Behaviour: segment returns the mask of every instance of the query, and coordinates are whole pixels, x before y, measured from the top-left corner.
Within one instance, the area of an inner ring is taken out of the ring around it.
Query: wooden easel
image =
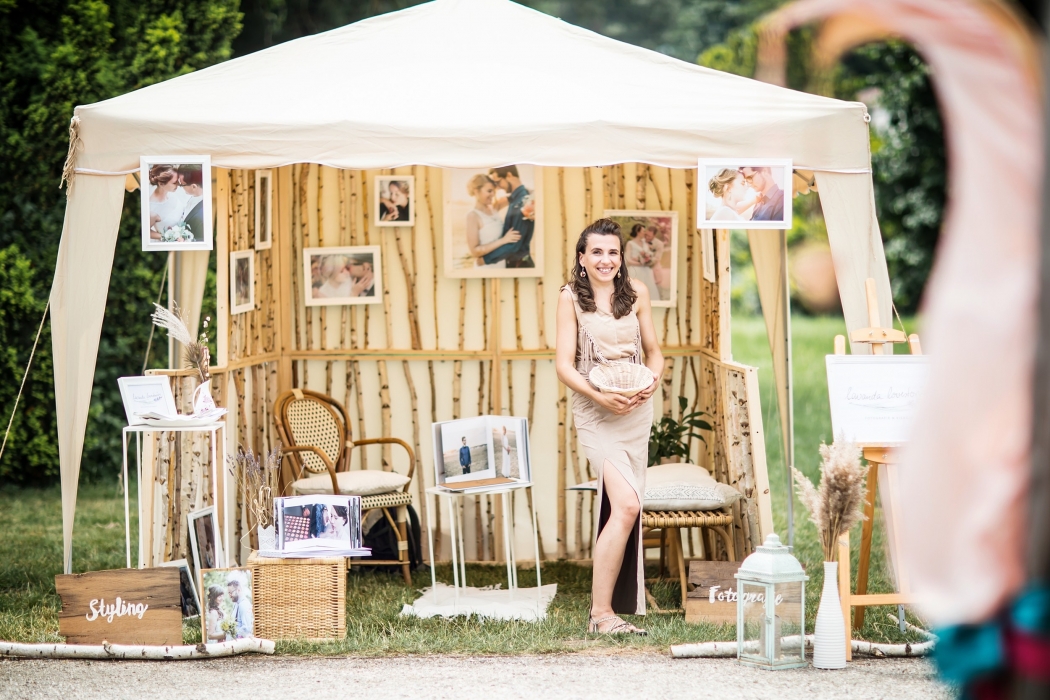
[[[839,539],[839,591],[846,630],[851,631],[863,625],[865,607],[879,605],[904,605],[912,603],[906,574],[898,556],[896,562],[900,592],[888,594],[867,594],[868,580],[875,502],[880,468],[886,470],[888,493],[883,493],[883,505],[892,504],[886,517],[892,519],[892,539],[889,545],[895,554],[900,552],[901,526],[897,520],[900,501],[896,468],[898,461],[896,450],[890,446],[867,445],[862,448],[863,457],[870,465],[867,482],[856,593],[850,591],[850,533],[846,533]],[[878,307],[878,298],[874,279],[868,278],[865,282],[869,321],[869,327],[855,330],[850,335],[851,342],[870,344],[874,355],[886,354],[884,345],[907,342],[912,355],[922,355],[918,334],[907,336],[903,331],[881,325]],[[835,355],[845,355],[845,336],[837,335],[834,342]],[[851,634],[846,634],[846,659],[851,660]],[[852,606],[858,608],[851,627],[850,616]]]

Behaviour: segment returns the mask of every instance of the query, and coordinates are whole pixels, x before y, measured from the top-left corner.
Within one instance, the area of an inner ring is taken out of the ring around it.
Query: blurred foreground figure
[[[917,598],[917,607],[942,635],[935,657],[942,677],[960,685],[962,698],[1050,698],[1050,369],[1042,368],[1050,347],[1038,338],[1050,338],[1050,303],[1046,302],[1040,327],[1040,256],[1046,257],[1046,219],[1041,220],[1044,199],[1043,36],[1016,5],[996,0],[801,0],[772,15],[764,24],[759,77],[775,82],[784,61],[784,35],[793,27],[825,19],[816,47],[816,63],[828,67],[853,46],[897,36],[913,44],[930,66],[946,130],[950,166],[948,207],[941,241],[923,305],[923,345],[934,360],[928,388],[902,468],[902,511],[906,548],[897,564]]]

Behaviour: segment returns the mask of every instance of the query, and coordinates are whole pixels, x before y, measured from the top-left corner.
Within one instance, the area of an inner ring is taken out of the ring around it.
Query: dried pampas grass
[[[837,557],[837,543],[840,537],[851,529],[853,525],[864,519],[863,508],[868,467],[861,462],[861,449],[852,442],[836,441],[830,446],[822,443],[819,449],[822,459],[820,484],[816,488],[809,479],[796,468],[792,468],[800,500],[810,513],[811,520],[818,529],[826,561],[835,561]]]
[[[203,324],[204,330],[198,339],[194,340],[183,318],[182,313],[177,304],[173,304],[173,311],[158,304],[154,304],[155,308],[152,317],[154,324],[159,327],[168,331],[169,335],[184,346],[187,366],[197,370],[201,384],[208,381],[210,377],[210,353],[207,345],[208,341],[207,332],[210,317],[206,317]]]

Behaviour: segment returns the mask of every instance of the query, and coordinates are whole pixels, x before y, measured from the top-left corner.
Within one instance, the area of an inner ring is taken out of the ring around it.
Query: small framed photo
[[[713,283],[717,281],[716,272],[716,256],[713,229],[700,229],[701,245],[702,267],[703,278],[708,281]]]
[[[160,567],[178,567],[180,572],[180,587],[182,614],[183,618],[191,618],[200,615],[201,604],[187,558],[159,563]]]
[[[390,175],[392,176],[375,176],[374,181],[374,204],[373,208],[375,225],[381,227],[413,226],[415,222],[414,176]]]
[[[448,278],[543,277],[543,216],[542,167],[524,164],[485,168],[444,170],[444,272]]]
[[[225,566],[225,561],[219,529],[217,514],[214,505],[190,512],[187,517],[190,540],[195,569],[198,573],[205,569],[220,568]]]
[[[254,310],[254,250],[230,252],[230,270],[229,275],[230,297],[230,314],[238,314]]]
[[[788,159],[711,159],[701,158],[698,162],[700,185],[697,194],[697,229],[790,229],[792,225],[792,161]]]
[[[201,617],[202,629],[202,638],[204,643],[219,643],[254,637],[253,582],[253,573],[251,568],[232,568],[206,569],[201,572],[201,591],[205,609]]]
[[[212,188],[210,156],[204,155],[177,156],[140,156],[141,229],[143,251],[202,250],[213,250]]]
[[[149,422],[141,415],[150,414],[171,418],[178,414],[169,379],[165,376],[118,377],[118,383],[129,426],[143,425]]]
[[[380,246],[350,246],[346,247],[303,248],[303,275],[306,306],[344,305],[381,303],[383,286]]]
[[[254,229],[255,233],[254,244],[255,250],[271,249],[272,243],[272,186],[273,170],[255,170],[255,208]]]
[[[678,214],[674,211],[606,210],[605,216],[617,222],[621,227],[625,244],[623,255],[629,276],[643,283],[649,289],[652,307],[676,307],[678,257]]]

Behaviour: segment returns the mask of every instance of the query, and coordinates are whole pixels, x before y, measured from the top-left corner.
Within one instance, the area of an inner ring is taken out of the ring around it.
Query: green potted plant
[[[710,417],[705,411],[695,411],[686,413],[687,398],[678,396],[680,421],[668,416],[663,416],[653,425],[649,440],[648,467],[670,461],[676,462],[689,456],[688,440],[695,438],[706,444],[706,438],[697,431],[705,430],[709,431],[713,430],[711,423],[701,417],[705,416]]]

